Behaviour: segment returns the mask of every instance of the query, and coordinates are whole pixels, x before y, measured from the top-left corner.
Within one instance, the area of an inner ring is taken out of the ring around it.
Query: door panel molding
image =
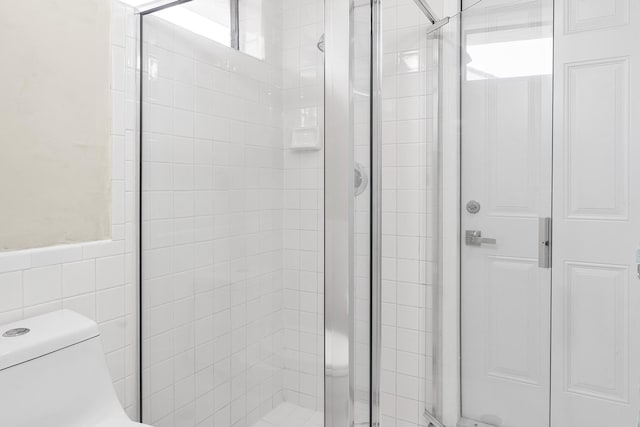
[[[628,220],[629,176],[628,154],[629,147],[629,58],[611,58],[602,60],[573,62],[565,65],[564,75],[566,91],[565,96],[565,130],[566,160],[564,169],[566,186],[566,217],[572,219]]]
[[[627,266],[572,262],[565,262],[565,307],[564,328],[567,339],[564,354],[565,376],[565,391],[625,403],[629,403],[629,309],[628,305],[629,287],[629,270]]]
[[[565,34],[570,34],[585,31],[590,31],[615,27],[628,24],[629,22],[629,0],[565,0],[565,14],[566,18],[565,25]]]

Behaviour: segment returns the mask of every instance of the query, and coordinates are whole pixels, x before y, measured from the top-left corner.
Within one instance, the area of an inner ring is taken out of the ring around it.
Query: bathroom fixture
[[[423,413],[423,417],[427,420],[428,424],[427,427],[446,427],[435,417],[426,409],[425,409]]]
[[[366,190],[369,180],[364,168],[364,166],[357,162],[355,162],[354,174],[354,178],[355,196],[359,196]]]
[[[414,0],[415,3],[421,11],[422,11],[432,24],[434,24],[439,21],[439,20],[436,15],[432,8],[430,7],[426,0]]]
[[[466,205],[466,209],[469,213],[473,214],[477,214],[480,210],[481,206],[479,202],[475,200],[470,200]]]
[[[414,0],[415,3],[427,18],[433,25],[427,28],[427,35],[437,30],[450,22],[451,17],[447,16],[443,18],[439,18],[437,15],[429,5],[427,0]]]
[[[27,319],[0,327],[0,400],[3,409],[0,413],[0,425],[15,427],[130,427],[143,425],[129,420],[118,400],[106,364],[97,325],[88,318],[69,310],[63,310]]]
[[[427,29],[427,34],[429,34],[437,30],[450,22],[451,17],[446,17],[438,21],[432,23],[434,24]]]
[[[552,247],[551,249],[552,241],[552,217],[545,217],[543,218],[539,218],[538,259],[538,266],[541,268],[551,268],[551,264],[552,260],[551,255]]]
[[[317,44],[317,48],[322,52],[324,53],[325,51],[325,36],[326,35],[322,34]]]
[[[483,244],[495,244],[497,243],[496,239],[492,238],[488,238],[482,237],[482,232],[479,230],[465,230],[465,241],[466,245],[473,246],[480,246]]]
[[[322,129],[317,126],[308,126],[306,127],[294,128],[292,131],[290,149],[296,151],[317,151],[322,149]]]

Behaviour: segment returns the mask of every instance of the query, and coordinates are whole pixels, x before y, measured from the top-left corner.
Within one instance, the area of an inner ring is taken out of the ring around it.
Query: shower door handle
[[[465,235],[465,239],[466,245],[473,246],[480,246],[483,244],[495,244],[497,243],[496,239],[492,238],[488,238],[482,237],[482,232],[479,230],[466,230]]]

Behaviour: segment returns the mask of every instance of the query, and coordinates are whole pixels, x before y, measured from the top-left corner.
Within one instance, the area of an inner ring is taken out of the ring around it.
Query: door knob
[[[482,237],[482,232],[479,230],[466,230],[465,235],[465,241],[467,245],[474,246],[480,246],[483,244],[495,244],[497,243],[496,239],[492,238],[486,238]]]
[[[479,202],[475,200],[470,200],[466,205],[466,209],[469,213],[473,214],[477,214],[480,210],[481,206]]]

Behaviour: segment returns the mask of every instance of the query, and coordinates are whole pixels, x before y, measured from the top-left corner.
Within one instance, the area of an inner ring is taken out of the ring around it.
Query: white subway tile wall
[[[304,127],[317,128],[321,133],[324,125],[324,55],[317,47],[324,30],[323,0],[283,0],[282,71],[282,81],[284,152],[284,287],[284,396],[287,401],[315,411],[322,411],[324,406],[324,148],[317,151],[295,151],[290,149],[293,129]]]
[[[432,214],[434,210],[432,185],[433,179],[432,136],[428,131],[431,118],[427,107],[432,101],[427,89],[429,54],[425,29],[430,24],[412,0],[387,0],[382,3],[383,52],[382,113],[383,174],[382,261],[382,334],[381,425],[385,427],[407,427],[426,426],[426,421],[422,415],[429,396],[425,399],[426,382],[431,383],[431,306],[428,302],[432,281]]]
[[[136,219],[134,197],[135,181],[136,97],[136,23],[133,9],[115,0],[112,4],[112,43],[111,50],[113,69],[111,86],[113,107],[112,148],[112,240],[12,252],[0,253],[0,323],[5,323],[63,308],[74,310],[95,320],[99,326],[107,362],[119,398],[130,417],[137,418],[137,378],[136,257]],[[125,120],[126,112],[132,112],[132,119]]]
[[[144,17],[143,76],[143,258],[143,419],[155,426],[251,426],[283,401],[284,277],[283,241],[284,167],[281,87],[281,52],[270,48],[272,41],[280,39],[282,11],[279,0],[262,9],[263,36],[267,40],[264,60],[257,59],[204,38],[153,16]]]

